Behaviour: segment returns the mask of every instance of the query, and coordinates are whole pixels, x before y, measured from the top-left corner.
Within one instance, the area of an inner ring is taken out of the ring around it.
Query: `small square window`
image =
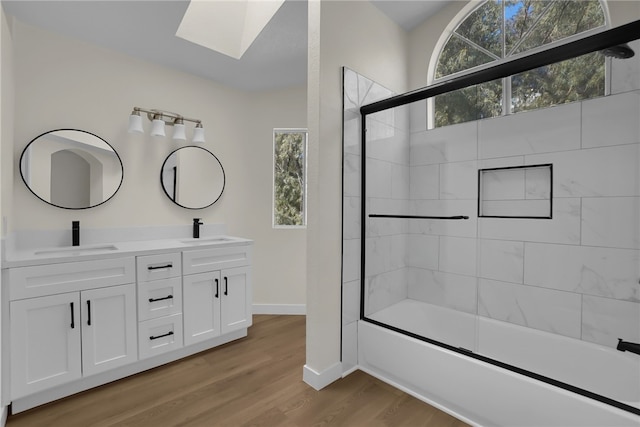
[[[552,164],[542,164],[540,165],[533,165],[486,169],[479,170],[478,192],[478,217],[506,218],[529,218],[552,219]]]

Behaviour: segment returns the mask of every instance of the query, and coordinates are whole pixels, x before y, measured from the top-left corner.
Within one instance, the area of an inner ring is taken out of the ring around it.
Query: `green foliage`
[[[436,78],[445,76],[538,47],[603,25],[605,21],[602,9],[598,0],[489,0],[469,15],[452,34],[441,52],[436,69]],[[526,72],[509,78],[455,91],[435,97],[435,127],[502,115],[503,95],[510,86],[511,112],[525,111],[604,95],[604,78],[605,60],[602,54],[594,53]]]
[[[306,132],[276,132],[274,136],[275,140],[274,167],[274,195],[275,225],[304,226],[304,214],[305,164]]]

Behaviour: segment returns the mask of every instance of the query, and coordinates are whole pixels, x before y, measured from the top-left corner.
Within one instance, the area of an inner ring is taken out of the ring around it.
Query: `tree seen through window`
[[[471,12],[450,35],[439,55],[435,72],[435,80],[479,66],[523,53],[574,35],[599,28],[605,25],[604,11],[598,0],[488,0]],[[605,57],[597,52],[543,67],[506,78],[436,96],[434,100],[434,123],[436,127],[550,106],[605,95]]]

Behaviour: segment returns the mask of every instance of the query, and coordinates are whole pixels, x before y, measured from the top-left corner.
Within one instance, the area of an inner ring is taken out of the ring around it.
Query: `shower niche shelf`
[[[552,219],[552,212],[553,164],[548,164],[529,165],[482,169],[478,170],[478,217],[502,218]]]

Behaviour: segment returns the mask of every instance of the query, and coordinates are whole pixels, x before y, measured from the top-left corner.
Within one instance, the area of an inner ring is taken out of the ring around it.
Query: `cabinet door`
[[[219,336],[221,334],[220,323],[220,308],[221,294],[220,271],[189,275],[183,277],[183,313],[184,335],[184,344],[188,345]]]
[[[221,312],[222,316],[222,333],[226,333],[232,331],[249,327],[252,323],[251,290],[251,276],[249,267],[231,268],[222,271],[222,285],[223,291]]]
[[[11,397],[14,399],[71,381],[81,377],[81,349],[80,300],[78,292],[14,301],[10,303],[11,333]]]
[[[90,375],[131,363],[137,360],[137,328],[135,284],[129,284],[85,291],[81,292],[82,322],[82,363],[84,376]]]

